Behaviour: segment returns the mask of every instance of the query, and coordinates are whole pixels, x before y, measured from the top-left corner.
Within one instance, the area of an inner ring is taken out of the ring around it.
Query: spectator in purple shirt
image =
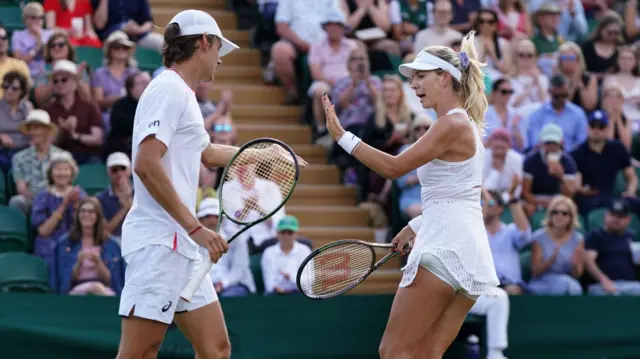
[[[22,9],[23,21],[26,26],[24,30],[13,31],[11,45],[15,57],[26,62],[28,64],[32,77],[36,77],[44,73],[44,68],[45,64],[44,57],[44,49],[47,42],[53,31],[48,29],[43,29],[44,11],[43,6],[37,2],[29,2]]]
[[[115,102],[126,95],[125,82],[128,76],[139,71],[135,65],[133,57],[135,50],[135,43],[129,40],[128,36],[123,31],[115,31],[109,36],[105,42],[104,49],[106,65],[95,70],[92,79],[93,98],[101,110],[105,129],[105,133],[109,133],[110,123],[110,114],[111,108]]]
[[[31,210],[31,224],[37,233],[34,245],[34,254],[41,258],[48,264],[52,264],[55,246],[58,238],[70,230],[74,222],[76,208],[79,203],[86,195],[82,189],[72,184],[78,172],[77,164],[71,155],[66,152],[57,152],[52,154],[46,173],[48,187],[37,194],[33,202]]]

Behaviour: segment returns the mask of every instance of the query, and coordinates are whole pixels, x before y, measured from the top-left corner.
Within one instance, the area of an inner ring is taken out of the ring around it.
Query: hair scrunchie
[[[465,71],[467,71],[470,64],[470,60],[468,55],[465,51],[461,51],[459,54],[460,65],[462,70]]]

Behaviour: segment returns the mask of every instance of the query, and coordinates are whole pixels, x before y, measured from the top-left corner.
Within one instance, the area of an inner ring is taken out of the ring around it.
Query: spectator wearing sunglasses
[[[20,124],[26,119],[28,114],[33,109],[31,103],[24,99],[28,91],[27,79],[21,73],[16,71],[5,73],[2,83],[3,95],[0,99],[0,169],[6,172],[11,168],[11,159],[14,154],[28,146],[28,139],[20,130]]]
[[[582,276],[584,269],[584,241],[583,236],[578,230],[580,225],[576,206],[571,199],[565,196],[555,196],[551,202],[545,216],[543,223],[544,227],[532,233],[532,255],[531,259],[532,279],[529,284],[529,290],[538,295],[582,295],[583,290],[578,280]]]
[[[529,115],[548,99],[547,91],[549,86],[549,79],[538,67],[536,50],[534,44],[527,38],[522,40],[516,40],[513,47],[515,56],[513,64],[513,68],[510,74],[511,82],[514,92],[509,104],[522,116],[524,120],[528,119]]]
[[[534,13],[548,4],[552,3],[558,10],[556,23],[558,35],[565,39],[572,41],[580,41],[587,35],[589,30],[582,1],[578,0],[529,0],[529,10]]]
[[[29,83],[31,83],[31,79],[30,72],[28,65],[23,61],[19,59],[9,56],[9,39],[8,34],[5,28],[0,24],[0,79],[4,77],[8,72],[16,71],[22,74],[26,79],[27,77]],[[4,96],[4,90],[0,88],[0,97]]]
[[[575,42],[566,42],[559,47],[558,54],[557,70],[569,80],[569,99],[574,104],[588,112],[593,111],[596,107],[598,103],[598,82],[596,77],[587,71],[584,56],[580,47]]]
[[[54,93],[53,85],[51,82],[51,73],[56,63],[61,60],[67,60],[75,63],[75,49],[71,43],[67,34],[59,31],[51,35],[46,44],[44,55],[45,62],[43,71],[38,72],[41,74],[35,79],[35,88],[34,95],[37,106],[43,108],[49,105],[52,100]],[[78,95],[86,99],[91,99],[91,94],[89,84],[89,77],[87,71],[87,64],[83,62],[77,65],[78,81]]]
[[[146,72],[137,72],[128,76],[124,85],[126,92],[126,96],[116,101],[113,105],[111,111],[111,127],[105,143],[105,156],[115,152],[122,152],[131,158],[132,145],[131,143],[135,112],[139,100],[143,92],[151,81],[151,76]]]
[[[526,146],[530,148],[536,146],[539,142],[541,130],[547,124],[554,123],[561,127],[563,136],[565,150],[570,151],[587,139],[587,119],[583,110],[579,107],[569,101],[569,81],[565,76],[558,74],[552,77],[549,92],[551,99],[546,102],[530,115],[528,128],[526,134]]]
[[[126,154],[119,152],[115,152],[108,156],[106,163],[107,173],[109,177],[110,183],[108,187],[96,196],[102,207],[106,221],[105,230],[117,239],[119,244],[119,239],[121,235],[122,223],[125,217],[132,205],[133,195],[133,190],[131,182],[131,163],[129,158]]]
[[[78,81],[78,68],[73,62],[66,60],[60,60],[55,63],[51,76],[51,81],[55,95],[55,99],[46,109],[54,123],[58,126],[60,130],[56,139],[56,144],[61,148],[71,153],[78,164],[92,163],[101,163],[103,135],[103,123],[101,115],[96,104],[77,95]]]
[[[582,49],[586,61],[587,69],[596,75],[600,80],[615,67],[618,54],[617,47],[624,43],[622,31],[623,23],[619,15],[615,12],[611,10],[605,13],[599,20],[590,39],[583,44]]]
[[[527,287],[522,274],[520,259],[520,252],[531,243],[531,226],[514,190],[506,198],[502,193],[491,191],[486,192],[488,195],[487,200],[483,201],[483,216],[489,242],[501,287],[510,295],[516,295],[523,294]],[[514,221],[508,224],[502,222],[501,217],[507,207],[509,209]]]
[[[13,32],[11,44],[13,52],[15,57],[26,62],[29,66],[31,76],[35,77],[40,75],[44,68],[44,52],[45,46],[48,40],[53,33],[52,30],[43,28],[44,18],[44,10],[41,4],[37,2],[28,2],[22,10],[22,16],[26,29]]]
[[[485,115],[485,133],[488,139],[496,130],[503,129],[509,132],[511,137],[509,141],[515,150],[522,151],[524,148],[524,139],[522,135],[521,122],[522,116],[518,114],[516,110],[509,104],[514,92],[511,82],[506,78],[500,78],[495,81],[492,86],[492,90],[490,96],[490,104]]]
[[[539,138],[541,144],[540,148],[531,152],[525,160],[523,166],[524,176],[522,190],[522,195],[526,202],[525,208],[530,216],[537,210],[546,209],[554,196],[562,194],[570,198],[574,195],[577,185],[577,170],[575,162],[569,154],[563,151],[562,143],[563,139],[562,127],[550,122],[542,128]]]
[[[479,60],[487,64],[483,70],[490,78],[494,80],[508,74],[511,68],[511,49],[509,41],[498,34],[498,14],[493,9],[480,9],[476,17],[473,25],[476,32],[475,43]]]
[[[589,117],[589,128],[587,140],[571,153],[573,158],[576,163],[579,174],[578,186],[576,194],[576,202],[581,213],[585,215],[590,211],[597,208],[607,206],[611,201],[618,172],[622,171],[625,179],[626,189],[622,196],[635,199],[638,180],[630,161],[630,154],[620,141],[607,139],[607,131],[609,124],[609,119],[604,111],[596,110]]]

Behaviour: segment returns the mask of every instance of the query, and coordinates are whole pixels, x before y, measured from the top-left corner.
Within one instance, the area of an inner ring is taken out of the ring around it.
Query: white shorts
[[[127,266],[125,273],[125,283],[120,300],[119,315],[127,317],[134,307],[133,316],[161,322],[167,324],[171,324],[174,314],[198,309],[218,300],[210,275],[208,273],[199,288],[195,292],[190,303],[180,299],[180,295],[196,269],[202,262],[189,259],[167,247],[162,245],[149,245],[124,256]]]
[[[429,253],[423,253],[420,258],[420,265],[444,282],[454,289],[454,291],[459,292],[473,300],[477,300],[479,296],[475,295],[471,295],[465,291],[457,280],[453,276],[440,259],[433,255]]]

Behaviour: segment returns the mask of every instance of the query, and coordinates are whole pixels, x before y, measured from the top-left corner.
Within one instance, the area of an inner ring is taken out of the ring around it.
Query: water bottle
[[[470,335],[467,340],[466,351],[466,359],[480,359],[480,349],[479,338],[475,335]]]

